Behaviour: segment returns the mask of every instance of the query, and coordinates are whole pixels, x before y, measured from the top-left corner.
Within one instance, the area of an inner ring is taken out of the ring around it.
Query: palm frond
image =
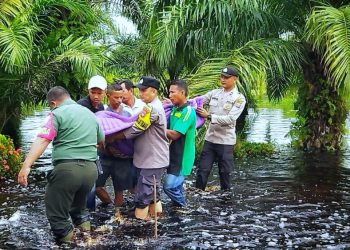
[[[244,94],[249,96],[253,89],[260,84],[261,79],[265,79],[268,84],[284,83],[276,79],[284,79],[286,82],[285,72],[294,72],[300,70],[299,66],[302,59],[301,47],[299,43],[290,41],[286,41],[279,39],[261,39],[252,41],[237,49],[227,52],[218,54],[217,57],[206,60],[190,78],[190,89],[193,89],[195,93],[202,94],[214,88],[218,85],[220,70],[227,65],[231,65],[238,69],[240,73],[240,80],[237,85]],[[278,98],[282,95],[281,91],[270,91],[270,98]],[[275,89],[284,90],[280,87],[275,87]]]
[[[28,67],[31,59],[32,53],[33,37],[35,32],[37,28],[34,24],[30,26],[26,23],[12,21],[10,26],[2,25],[0,23],[0,65],[4,68],[6,72],[11,73],[24,73]]]
[[[314,9],[307,22],[305,33],[306,40],[311,43],[312,47],[322,55],[323,55],[323,60],[326,70],[325,74],[327,74],[332,83],[337,89],[342,87],[349,88],[350,86],[350,7],[348,6],[338,9],[327,6],[319,6]]]
[[[7,23],[8,23],[8,18],[14,17],[16,16],[28,6],[28,1],[26,0],[3,0],[1,1],[0,2],[0,22]]]
[[[269,8],[268,1],[262,0],[256,0],[248,1],[244,0],[236,1],[223,1],[205,0],[200,2],[186,1],[181,1],[177,4],[166,7],[164,11],[160,13],[157,26],[151,32],[151,44],[152,44],[150,56],[156,60],[161,67],[167,64],[182,52],[185,56],[188,51],[192,54],[186,56],[187,59],[198,51],[208,55],[211,53],[238,47],[251,40],[272,36],[277,37],[279,32],[284,31],[288,27],[292,27],[282,17],[281,9],[275,7]]]
[[[61,42],[58,48],[54,49],[56,54],[53,59],[51,63],[69,63],[72,69],[72,71],[80,73],[86,77],[90,77],[90,76],[99,72],[104,59],[102,53],[97,46],[93,45],[89,39],[83,38],[74,38],[73,36],[69,36],[69,37],[62,41]]]

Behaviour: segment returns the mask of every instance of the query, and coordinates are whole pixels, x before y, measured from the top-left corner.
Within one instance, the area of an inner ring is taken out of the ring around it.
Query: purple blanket
[[[100,111],[96,113],[97,119],[103,130],[106,136],[123,130],[128,128],[132,126],[134,122],[138,117],[138,113],[131,117],[127,117],[117,114],[113,112],[105,111]],[[132,158],[133,152],[133,140],[121,140],[115,142],[110,145],[113,149],[113,155],[123,157],[127,156]],[[190,105],[195,109],[198,107],[203,107],[203,101],[201,97],[196,97],[196,98],[189,100]],[[173,104],[165,104],[163,105],[167,119],[169,120],[170,115]],[[204,124],[205,120],[197,115],[196,118],[196,128],[200,127]]]

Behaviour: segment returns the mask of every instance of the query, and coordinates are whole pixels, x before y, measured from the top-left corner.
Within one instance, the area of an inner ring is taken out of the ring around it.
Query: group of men
[[[46,213],[53,233],[58,241],[64,242],[72,240],[74,226],[88,232],[91,228],[86,206],[93,208],[94,196],[94,186],[96,186],[96,194],[104,204],[114,204],[120,207],[123,203],[123,191],[128,190],[134,194],[135,217],[144,220],[163,210],[159,199],[155,200],[153,195],[155,182],[158,199],[161,179],[165,171],[163,189],[175,206],[184,207],[186,203],[183,187],[185,177],[191,173],[195,158],[196,115],[207,119],[209,124],[198,166],[196,182],[196,187],[204,191],[214,162],[218,162],[221,189],[230,189],[230,174],[233,167],[233,146],[236,140],[235,128],[236,120],[243,111],[246,101],[243,95],[239,93],[236,84],[238,73],[234,68],[226,67],[221,70],[220,80],[222,88],[211,91],[202,97],[204,105],[210,106],[208,111],[204,108],[193,109],[187,100],[188,88],[185,80],[174,80],[170,83],[169,98],[173,106],[168,120],[159,96],[160,83],[156,78],[143,76],[135,87],[130,80],[122,80],[107,86],[106,80],[100,76],[95,76],[90,79],[88,87],[89,95],[76,103],[71,99],[69,94],[63,87],[54,87],[48,91],[47,100],[52,111],[30,150],[19,173],[18,180],[21,185],[26,186],[29,172],[36,159],[42,154],[52,140],[53,145],[52,160],[54,168],[48,175],[48,182],[45,195]],[[134,123],[127,129],[105,136],[94,114],[105,109],[101,101],[106,91],[108,102],[106,111],[129,117],[139,114]],[[113,144],[122,140],[133,140],[134,154],[130,157],[117,156],[113,149]],[[104,188],[106,180],[111,175],[115,194],[114,203]],[[134,96],[133,91],[136,86],[139,90],[139,99]],[[98,174],[97,167],[101,163],[102,173]]]

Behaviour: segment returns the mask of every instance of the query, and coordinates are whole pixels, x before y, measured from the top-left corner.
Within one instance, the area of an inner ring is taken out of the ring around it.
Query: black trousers
[[[155,176],[156,182],[157,201],[160,200],[160,196],[159,189],[162,175],[165,170],[165,168],[152,169],[143,169],[137,168],[138,176],[138,180],[137,184],[135,188],[135,195],[134,200],[136,209],[137,208],[144,208],[154,202],[154,180],[153,175]]]
[[[220,180],[220,185],[222,190],[231,188],[231,172],[234,166],[233,151],[233,145],[225,145],[212,143],[208,141],[205,141],[201,154],[197,173],[196,184],[196,188],[204,190],[207,184],[209,175],[213,166],[214,161],[218,161],[218,165]]]

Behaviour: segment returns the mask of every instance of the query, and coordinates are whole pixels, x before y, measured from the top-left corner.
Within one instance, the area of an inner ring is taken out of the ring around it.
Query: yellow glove
[[[151,119],[150,121],[151,115],[152,107],[148,106],[145,106],[143,110],[138,117],[138,118],[135,122],[136,127],[142,130],[146,130],[151,124]]]

